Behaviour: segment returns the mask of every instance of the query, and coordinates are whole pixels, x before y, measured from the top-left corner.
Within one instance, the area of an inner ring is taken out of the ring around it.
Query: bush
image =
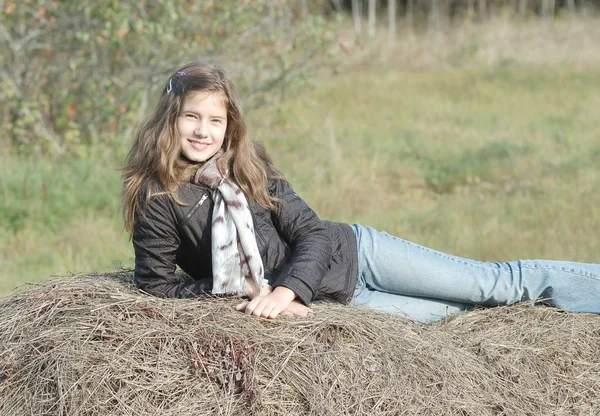
[[[266,101],[265,94],[275,88],[292,90],[321,60],[331,38],[333,23],[318,15],[303,16],[296,1],[243,0],[193,1],[112,0],[69,2],[42,0],[23,0],[18,3],[8,0],[0,17],[0,53],[3,58],[0,65],[0,99],[8,104],[0,114],[0,132],[13,148],[26,152],[83,153],[88,144],[114,144],[116,139],[130,136],[137,123],[145,113],[153,95],[163,86],[169,73],[177,66],[195,60],[208,58],[222,63],[237,81],[240,92],[247,105],[257,105]]]

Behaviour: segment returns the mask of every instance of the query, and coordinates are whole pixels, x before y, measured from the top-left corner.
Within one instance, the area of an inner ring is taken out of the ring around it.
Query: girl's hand
[[[285,311],[280,314],[283,315],[293,315],[299,317],[306,317],[314,312],[311,309],[302,303],[296,300],[295,300],[290,303],[288,307]],[[246,301],[236,306],[236,310],[240,311],[244,311],[244,310],[249,303],[250,302]]]
[[[286,310],[283,314],[290,315],[294,315],[300,317],[307,317],[308,315],[313,313],[312,309],[311,309],[302,303],[296,300],[295,300],[290,303],[290,304]]]
[[[236,306],[236,310],[243,311],[247,314],[259,317],[270,318],[272,319],[277,317],[280,313],[285,312],[289,308],[296,296],[292,290],[282,286],[280,286],[268,294],[261,294],[255,297],[249,302],[244,302]],[[303,313],[303,309],[295,305],[294,305],[289,312],[295,314],[294,312]],[[299,306],[305,306],[300,304],[299,304]]]
[[[272,292],[272,287],[268,284],[264,284],[264,286],[259,290],[258,286],[254,280],[250,277],[246,277],[246,287],[244,295],[245,296],[252,300],[253,299],[260,294],[260,295],[265,296]]]
[[[259,290],[258,286],[252,277],[246,277],[246,284],[245,291],[244,295],[250,299],[252,299],[259,295],[260,290]],[[270,290],[270,285],[269,288]]]

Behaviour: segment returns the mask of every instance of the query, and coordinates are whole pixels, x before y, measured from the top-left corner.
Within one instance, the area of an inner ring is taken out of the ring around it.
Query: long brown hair
[[[196,62],[185,65],[173,73],[162,91],[159,101],[154,111],[147,120],[140,124],[135,134],[132,145],[122,169],[122,203],[125,228],[131,235],[136,214],[142,212],[143,208],[152,197],[165,194],[173,198],[177,203],[182,204],[177,195],[180,185],[194,174],[200,164],[188,160],[180,154],[180,140],[176,125],[183,101],[190,93],[199,91],[222,94],[227,111],[227,126],[223,146],[223,155],[219,158],[217,165],[221,173],[228,172],[242,189],[250,201],[257,203],[267,209],[274,210],[277,199],[268,194],[266,185],[268,180],[273,179],[285,180],[280,171],[276,169],[263,146],[257,142],[252,141],[249,137],[239,98],[233,84],[223,69],[215,64]],[[140,197],[144,186],[146,187],[144,202]]]

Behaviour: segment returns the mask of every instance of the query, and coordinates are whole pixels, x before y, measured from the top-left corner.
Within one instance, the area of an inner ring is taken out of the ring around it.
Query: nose
[[[198,122],[195,127],[194,132],[195,135],[201,137],[207,137],[207,128],[206,123],[202,121],[198,121]]]

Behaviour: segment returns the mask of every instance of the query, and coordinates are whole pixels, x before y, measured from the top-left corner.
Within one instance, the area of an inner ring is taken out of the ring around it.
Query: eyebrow
[[[195,115],[200,116],[201,114],[194,110],[190,109],[183,108],[181,111],[181,113],[190,113]],[[207,118],[215,119],[219,119],[226,120],[227,116],[223,117],[223,116],[212,115]]]

